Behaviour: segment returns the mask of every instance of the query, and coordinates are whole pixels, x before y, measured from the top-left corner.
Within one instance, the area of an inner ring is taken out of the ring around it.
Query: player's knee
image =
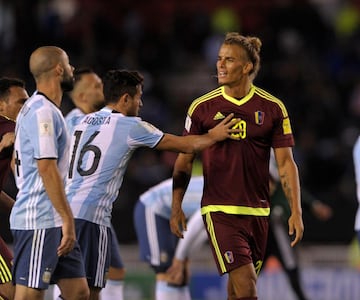
[[[240,296],[244,296],[251,297],[256,296],[257,292],[256,286],[257,278],[254,270],[250,268],[244,267],[246,268],[240,268],[231,272],[229,275],[229,285],[228,287],[229,295],[233,295],[235,300],[237,298]]]
[[[90,291],[88,287],[83,287],[77,291],[77,295],[79,295],[74,299],[85,300],[89,299],[90,295]]]
[[[66,290],[61,292],[61,295],[62,299],[69,300],[88,300],[90,296],[90,291],[87,285],[85,286],[81,286],[73,287],[72,291],[68,291]]]

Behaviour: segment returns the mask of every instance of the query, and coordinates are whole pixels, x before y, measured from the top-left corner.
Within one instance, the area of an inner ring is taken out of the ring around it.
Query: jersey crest
[[[255,114],[255,123],[258,125],[262,125],[264,123],[264,119],[265,113],[261,111],[256,111]]]

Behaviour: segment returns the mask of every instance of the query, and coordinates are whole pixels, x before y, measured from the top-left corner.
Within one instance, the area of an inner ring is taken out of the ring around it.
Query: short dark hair
[[[112,103],[116,103],[121,96],[127,93],[133,98],[137,92],[138,85],[143,85],[144,77],[138,71],[122,70],[116,69],[118,70],[111,70],[107,71],[103,78],[103,88],[105,100],[105,104]]]
[[[23,80],[16,78],[5,77],[1,77],[0,80],[0,101],[7,101],[7,99],[10,93],[10,88],[14,86],[17,87],[25,88],[25,83]]]

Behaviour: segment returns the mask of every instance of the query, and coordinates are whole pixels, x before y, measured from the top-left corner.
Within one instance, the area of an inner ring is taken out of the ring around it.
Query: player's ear
[[[61,64],[62,63],[58,63],[55,68],[58,74],[61,75],[64,73],[64,69]]]
[[[122,95],[121,95],[118,101],[118,102],[123,104],[127,104],[128,100],[128,94],[126,93]]]
[[[129,100],[129,96],[126,92],[126,94],[124,94],[124,100],[126,104]]]
[[[244,67],[244,72],[248,74],[253,70],[253,63],[251,62],[247,62]]]
[[[79,98],[80,98],[82,102],[86,102],[87,101],[85,92],[81,91],[80,93],[79,91]]]

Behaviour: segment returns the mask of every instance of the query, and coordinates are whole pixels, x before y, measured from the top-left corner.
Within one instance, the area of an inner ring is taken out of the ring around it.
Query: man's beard
[[[101,109],[105,106],[105,103],[103,102],[99,103],[101,102],[97,103],[94,105],[94,110],[97,111]]]
[[[61,84],[61,88],[63,92],[69,92],[73,90],[74,86],[74,78],[69,76],[64,77],[60,84]]]

